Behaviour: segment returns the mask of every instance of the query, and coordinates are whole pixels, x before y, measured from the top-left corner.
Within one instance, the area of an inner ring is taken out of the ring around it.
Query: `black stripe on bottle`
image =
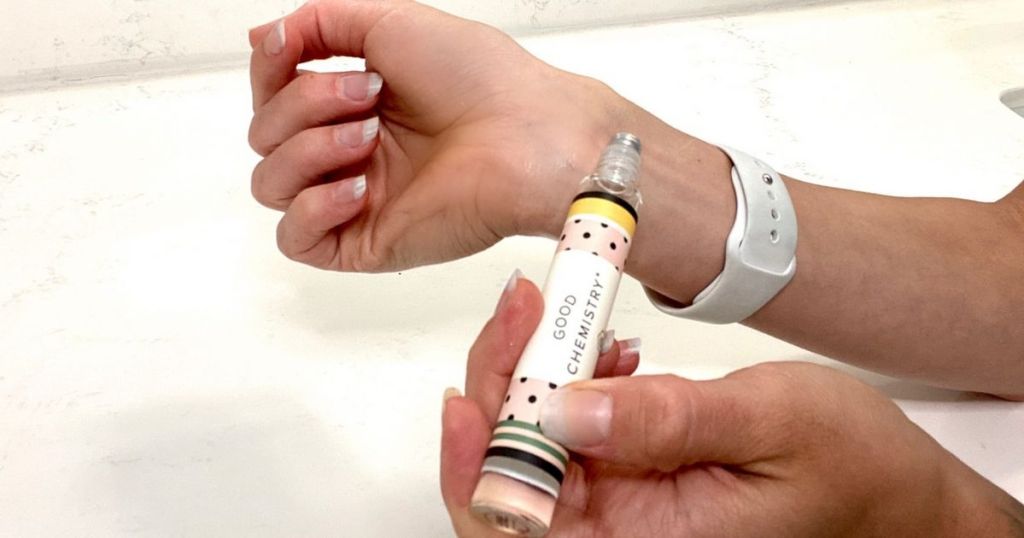
[[[588,192],[581,193],[574,197],[573,202],[585,198],[597,198],[610,201],[624,208],[633,218],[635,222],[638,222],[638,212],[628,202],[612,194],[599,191],[590,191]]]
[[[564,478],[564,474],[555,465],[548,461],[539,457],[524,451],[509,447],[499,447],[489,447],[485,454],[485,459],[492,456],[505,457],[518,460],[529,464],[542,470],[553,478],[560,484]]]

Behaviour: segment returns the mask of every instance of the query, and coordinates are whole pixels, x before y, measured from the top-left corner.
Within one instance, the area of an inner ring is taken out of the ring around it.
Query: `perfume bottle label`
[[[602,333],[607,325],[636,223],[635,211],[623,201],[605,193],[583,193],[572,203],[543,291],[545,306],[541,321],[521,356],[498,418],[499,422],[485,457],[483,470],[512,477],[557,496],[568,465],[568,451],[542,435],[539,420],[540,406],[550,393],[566,383],[591,378],[597,363]]]

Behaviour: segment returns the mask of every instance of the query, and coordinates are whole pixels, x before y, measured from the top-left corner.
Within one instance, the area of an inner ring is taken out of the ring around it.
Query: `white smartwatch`
[[[736,219],[726,241],[724,269],[704,290],[695,296],[692,305],[682,306],[661,294],[645,287],[648,297],[659,310],[675,316],[718,324],[739,322],[751,316],[780,292],[794,276],[796,268],[797,220],[793,206],[783,181],[776,171],[760,161],[737,150],[721,147],[733,163],[731,175],[737,203]]]

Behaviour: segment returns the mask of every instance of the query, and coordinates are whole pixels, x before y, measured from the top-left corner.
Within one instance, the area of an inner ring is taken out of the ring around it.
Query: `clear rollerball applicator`
[[[544,312],[538,327],[525,348],[510,382],[492,439],[485,455],[481,478],[471,500],[471,510],[494,527],[509,534],[533,537],[543,536],[548,530],[569,461],[569,452],[544,436],[539,423],[540,404],[557,388],[572,382],[592,378],[599,354],[601,337],[606,327],[637,223],[641,197],[637,186],[641,147],[638,139],[629,133],[617,133],[604,151],[595,172],[582,180],[580,192],[573,200],[543,289]]]

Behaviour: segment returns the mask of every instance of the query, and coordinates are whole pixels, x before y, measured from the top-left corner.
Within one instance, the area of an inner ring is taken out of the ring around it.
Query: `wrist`
[[[687,304],[721,272],[724,266],[726,240],[735,218],[736,205],[731,178],[732,162],[719,148],[673,128],[642,109],[632,106],[632,130],[644,145],[640,187],[644,202],[641,210],[635,243],[626,267],[627,272],[649,288],[661,294],[671,303]]]
[[[1024,531],[1024,508],[1006,493],[978,474],[929,438],[929,446],[919,448],[904,460],[910,473],[901,478],[890,475],[885,480],[889,487],[886,494],[876,494],[872,496],[874,508],[870,516],[863,518],[865,525],[857,534],[867,536],[889,535],[898,536],[927,536],[939,538],[957,538],[965,536],[1015,537],[1024,535],[1013,533]]]
[[[565,74],[574,79],[564,86],[573,87],[577,102],[585,104],[586,113],[573,116],[584,121],[568,126],[571,148],[558,156],[560,163],[554,176],[535,178],[536,187],[523,189],[518,207],[516,233],[556,238],[561,231],[569,202],[576,193],[581,179],[593,171],[601,152],[614,133],[624,131],[637,135],[643,145],[640,186],[643,199],[635,240],[625,271],[671,300],[687,303],[716,277],[724,265],[724,245],[735,216],[735,197],[731,181],[731,161],[720,149],[673,128],[596,80]]]
[[[947,452],[945,456],[949,462],[943,476],[944,489],[943,506],[932,513],[947,514],[942,520],[942,528],[932,536],[947,536],[951,538],[963,536],[1018,537],[1024,536],[1024,505],[971,469]]]
[[[544,102],[533,104],[534,112],[544,119],[540,124],[527,126],[531,128],[526,134],[530,143],[522,145],[530,150],[524,155],[515,155],[509,164],[520,187],[513,206],[514,233],[553,238],[561,233],[568,208],[583,179],[592,173],[603,150],[614,134],[625,129],[615,120],[624,100],[599,81],[567,72],[554,70],[545,77],[548,82],[543,89],[533,93],[545,96]]]

